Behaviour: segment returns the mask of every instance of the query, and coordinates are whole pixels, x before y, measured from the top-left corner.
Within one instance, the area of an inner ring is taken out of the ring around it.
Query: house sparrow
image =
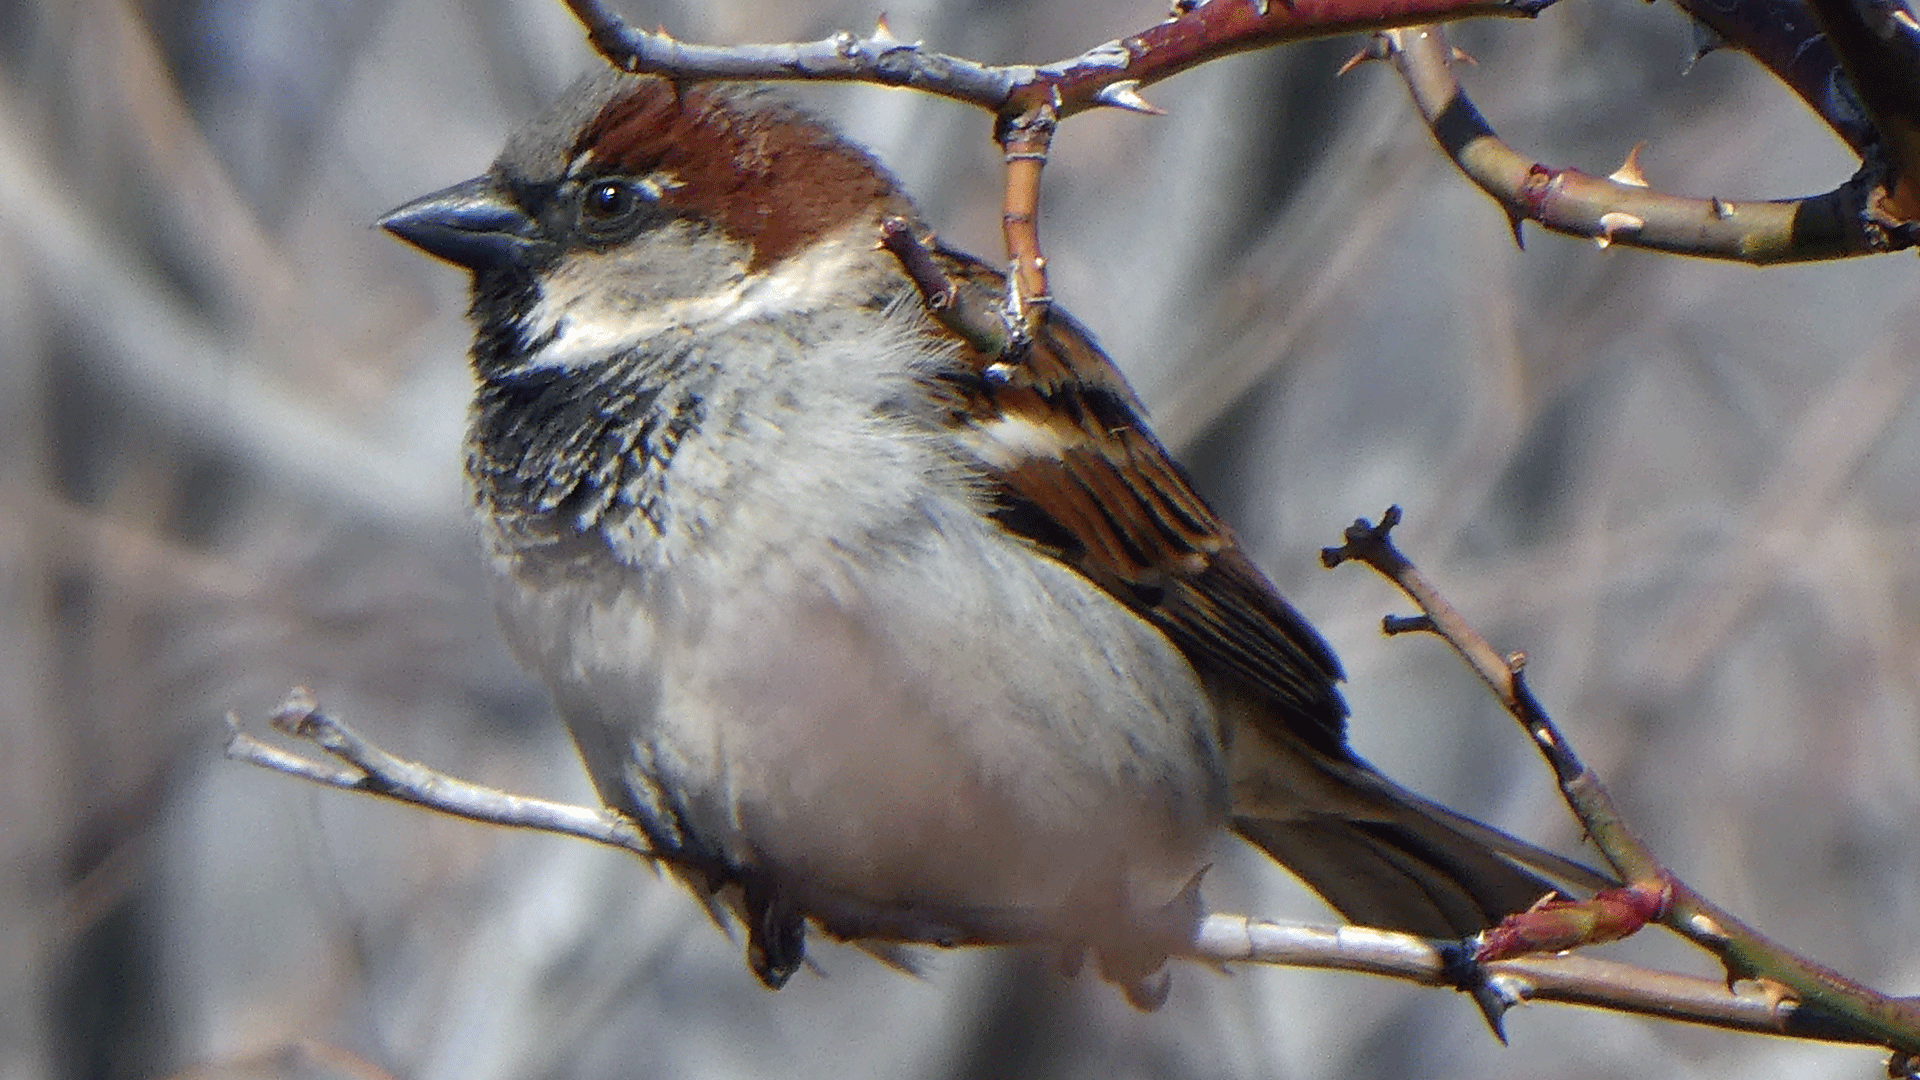
[[[486,175],[410,202],[380,222],[399,238],[471,272],[476,378],[466,464],[511,647],[548,686],[606,805],[634,819],[675,874],[746,927],[751,969],[777,988],[803,963],[804,926],[884,952],[897,943],[1024,943],[1095,952],[1104,973],[1149,1008],[1166,993],[1162,959],[1200,917],[1196,883],[1216,831],[1226,826],[1281,861],[1354,922],[1436,937],[1465,937],[1550,892],[1547,881],[1509,860],[1564,875],[1568,864],[1398,788],[1346,748],[1340,666],[1324,641],[1263,577],[1147,428],[1131,390],[1084,329],[1056,309],[1022,355],[982,355],[930,319],[903,267],[877,244],[883,220],[917,218],[894,179],[862,150],[764,90],[608,74],[588,79],[512,139]],[[958,287],[997,299],[1003,276],[970,256],[936,247],[932,257]]]

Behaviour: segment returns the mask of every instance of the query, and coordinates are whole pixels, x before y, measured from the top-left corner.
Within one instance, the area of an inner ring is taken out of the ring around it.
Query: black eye
[[[632,181],[609,179],[592,183],[584,193],[580,207],[580,223],[583,231],[595,239],[623,238],[645,218],[643,211],[652,204]]]
[[[593,186],[587,195],[586,208],[588,215],[602,220],[623,217],[634,209],[637,197],[632,188],[625,184],[612,181],[603,181]]]

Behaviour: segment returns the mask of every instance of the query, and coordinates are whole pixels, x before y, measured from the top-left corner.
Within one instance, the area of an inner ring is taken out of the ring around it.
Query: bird
[[[1070,966],[1086,955],[1143,1010],[1166,999],[1167,965],[1205,910],[1197,887],[1223,829],[1264,850],[1352,922],[1436,938],[1464,938],[1538,901],[1584,868],[1412,794],[1349,749],[1341,666],[1327,643],[1265,577],[1149,428],[1137,397],[1086,328],[1055,306],[1017,350],[973,345],[932,317],[910,274],[878,241],[888,222],[909,222],[941,276],[979,304],[996,304],[1007,288],[1002,270],[939,242],[897,180],[867,151],[767,87],[609,72],[588,75],[519,131],[483,175],[408,202],[378,222],[397,238],[470,273],[473,377],[465,469],[504,635],[518,660],[545,683],[603,803],[638,824],[652,853],[716,915],[744,926],[749,968],[775,990],[805,964],[808,929],[906,965],[912,946],[1013,945],[1054,949]]]

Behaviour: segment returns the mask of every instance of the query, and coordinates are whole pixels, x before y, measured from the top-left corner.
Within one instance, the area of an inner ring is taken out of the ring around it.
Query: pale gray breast
[[[735,861],[776,864],[817,892],[874,904],[1060,907],[1090,885],[1164,904],[1196,868],[1227,799],[1213,708],[1184,659],[1163,637],[1086,580],[1003,532],[975,507],[969,454],[936,419],[912,405],[933,357],[910,309],[794,324],[750,322],[717,334],[649,342],[647,357],[620,371],[573,365],[563,374],[589,378],[571,397],[557,388],[526,394],[600,434],[563,439],[521,430],[484,406],[476,412],[476,491],[524,512],[514,533],[494,530],[505,623],[519,653],[549,682],[604,792]],[[633,370],[672,374],[652,387]]]

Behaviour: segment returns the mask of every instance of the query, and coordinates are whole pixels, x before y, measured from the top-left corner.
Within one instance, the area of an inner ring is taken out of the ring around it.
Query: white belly
[[[1168,903],[1203,862],[1205,844],[1225,812],[1225,786],[1212,706],[1186,664],[1167,641],[1082,578],[972,520],[929,527],[906,551],[861,555],[860,569],[808,574],[804,553],[768,564],[759,580],[646,590],[571,584],[504,602],[505,621],[531,666],[545,673],[605,795],[678,814],[686,833],[736,865],[774,872],[804,910],[925,911],[934,925],[949,925],[968,911],[1020,912],[1051,921],[1092,903],[1142,911]]]

